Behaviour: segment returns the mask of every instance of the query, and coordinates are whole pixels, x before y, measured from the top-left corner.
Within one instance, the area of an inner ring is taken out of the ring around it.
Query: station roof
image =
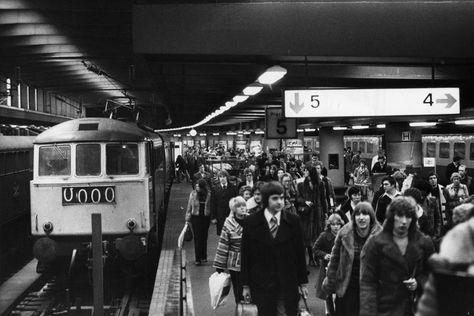
[[[282,90],[298,88],[354,88],[461,87],[461,116],[474,119],[474,98],[472,89],[474,81],[474,1],[418,1],[414,0],[340,1],[198,1],[105,0],[99,1],[67,0],[1,0],[0,5],[0,74],[12,78],[13,83],[24,82],[33,87],[42,88],[79,101],[87,108],[88,116],[103,116],[105,105],[121,103],[142,109],[151,126],[158,129],[193,125],[231,100],[268,68],[277,65],[287,69],[287,75],[271,86],[265,84],[261,92],[209,121],[204,126],[210,130],[239,126],[244,129],[262,128],[266,108],[282,106]],[[378,123],[395,120],[424,120],[418,117],[372,118],[356,117],[327,119],[309,118],[299,120],[299,126]],[[438,120],[448,120],[452,118],[439,116]]]

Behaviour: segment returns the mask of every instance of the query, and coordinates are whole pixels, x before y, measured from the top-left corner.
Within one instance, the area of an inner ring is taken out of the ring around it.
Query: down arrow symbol
[[[296,112],[294,113],[299,113],[304,107],[304,103],[300,103],[299,98],[299,93],[295,93],[295,96],[294,103],[290,102],[290,108],[294,110]]]

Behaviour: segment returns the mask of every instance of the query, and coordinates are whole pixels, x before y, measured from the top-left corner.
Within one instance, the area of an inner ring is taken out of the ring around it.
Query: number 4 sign
[[[297,138],[296,123],[296,119],[285,118],[282,113],[281,108],[266,108],[266,139],[280,139]]]

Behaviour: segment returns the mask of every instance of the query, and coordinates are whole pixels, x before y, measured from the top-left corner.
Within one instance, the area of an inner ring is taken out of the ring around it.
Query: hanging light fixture
[[[263,88],[263,85],[262,85],[258,83],[253,83],[243,89],[243,94],[246,95],[251,96],[255,95],[260,92]]]
[[[261,75],[258,77],[257,81],[262,84],[266,84],[270,85],[276,82],[282,78],[286,75],[287,71],[286,69],[280,66],[276,65],[269,68]]]
[[[197,131],[193,128],[189,131],[189,135],[193,137],[197,135]]]

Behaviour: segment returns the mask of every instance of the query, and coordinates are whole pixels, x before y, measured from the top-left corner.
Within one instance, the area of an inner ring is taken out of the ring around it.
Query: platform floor
[[[211,225],[209,229],[208,248],[208,263],[197,267],[194,263],[194,246],[193,242],[185,242],[183,247],[186,251],[186,261],[187,269],[191,278],[191,282],[194,311],[194,315],[198,316],[217,315],[233,315],[235,311],[235,305],[232,290],[224,305],[220,306],[214,311],[210,304],[210,298],[208,282],[209,276],[216,271],[212,266],[212,262],[214,258],[218,241],[215,225]],[[192,189],[190,184],[183,183],[179,184],[173,184],[170,200],[169,211],[167,218],[167,232],[178,232],[184,225],[184,217],[188,196]],[[317,278],[318,269],[313,267],[308,267],[310,272],[308,288],[309,292],[309,298],[308,302],[313,315],[324,315],[324,302],[316,298],[314,286]],[[177,239],[178,234],[168,234],[166,238],[175,239],[174,245],[177,245]],[[171,240],[166,241],[171,243]]]
[[[0,285],[0,315],[17,299],[17,297],[21,294],[35,281],[41,276],[36,271],[37,260],[34,259],[27,264],[19,271],[9,279]]]

